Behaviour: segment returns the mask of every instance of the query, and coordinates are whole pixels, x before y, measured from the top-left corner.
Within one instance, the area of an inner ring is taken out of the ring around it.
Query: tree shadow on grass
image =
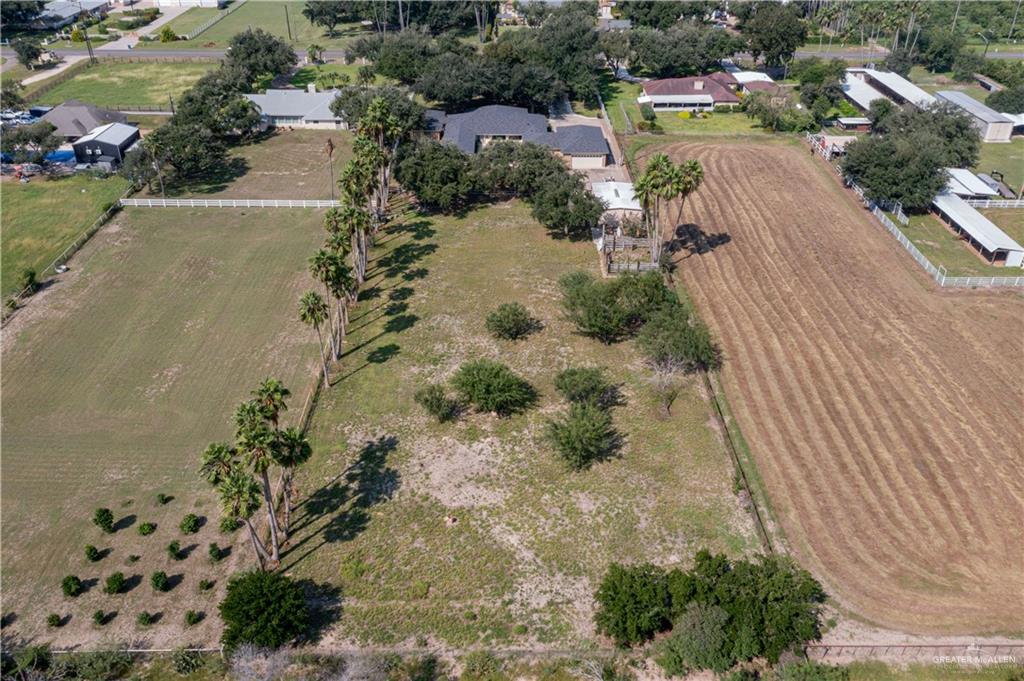
[[[132,526],[137,521],[137,517],[134,513],[129,515],[125,516],[116,522],[113,526],[114,533],[115,532],[126,529]]]
[[[302,539],[288,546],[282,555],[282,571],[288,571],[326,544],[350,541],[366,529],[370,519],[369,509],[390,499],[401,485],[401,479],[397,470],[386,465],[388,456],[397,449],[398,439],[393,436],[381,436],[364,444],[354,462],[334,480],[316,491],[296,507],[297,519],[292,531],[293,537],[308,532]]]
[[[165,182],[165,191],[168,197],[177,197],[188,194],[213,194],[225,191],[229,186],[248,173],[250,169],[250,164],[245,158],[238,156],[232,156],[202,175],[188,178],[181,178],[175,177]]]
[[[308,579],[304,579],[297,582],[300,587],[304,590],[309,608],[309,628],[302,638],[306,642],[316,644],[329,631],[331,627],[341,617],[343,606],[343,594],[339,587],[326,583],[318,583]]]

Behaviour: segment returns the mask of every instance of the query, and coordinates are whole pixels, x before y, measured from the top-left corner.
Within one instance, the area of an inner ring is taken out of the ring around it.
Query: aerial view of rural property
[[[1024,0],[0,0],[0,681],[1024,681]]]

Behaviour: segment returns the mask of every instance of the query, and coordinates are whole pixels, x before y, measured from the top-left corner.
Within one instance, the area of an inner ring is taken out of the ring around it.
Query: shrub
[[[665,285],[660,274],[652,272],[641,275],[628,275],[609,281],[598,281],[587,272],[575,272],[564,276],[559,282],[562,293],[562,303],[567,319],[575,324],[579,333],[595,338],[607,344],[615,342],[631,334],[663,307],[678,304],[676,297]]]
[[[80,42],[84,41],[84,34],[82,30],[76,28],[71,31],[70,38],[72,42]]]
[[[463,398],[481,412],[491,412],[504,416],[524,411],[536,401],[536,392],[530,384],[512,372],[506,365],[489,360],[477,360],[464,363],[456,373],[453,379],[453,385]]]
[[[203,659],[201,655],[198,651],[190,650],[183,648],[178,648],[173,651],[171,658],[172,666],[179,675],[186,676],[194,673],[203,667]]]
[[[810,660],[804,660],[784,665],[776,669],[772,677],[773,681],[847,681],[850,677],[849,670],[843,667],[838,667],[820,663]],[[1012,676],[1006,678],[1021,678]]]
[[[158,571],[151,574],[150,582],[153,589],[159,592],[164,592],[168,590],[169,586],[169,580],[167,574],[163,571]]]
[[[165,505],[171,501],[174,497],[160,492],[157,496],[157,503],[160,505]]]
[[[218,608],[224,624],[222,642],[230,649],[245,643],[263,647],[277,648],[290,641],[306,629],[309,619],[306,601],[301,587],[286,576],[278,573],[258,571],[250,571],[237,574],[230,579],[227,586],[227,595]]]
[[[138,626],[149,626],[153,623],[155,619],[153,615],[147,611],[143,611],[139,613],[136,619]]]
[[[18,292],[23,291],[28,295],[30,295],[38,290],[39,285],[36,271],[32,268],[24,268],[19,274],[17,285]]]
[[[230,534],[237,531],[241,526],[241,522],[236,518],[228,516],[223,516],[219,523],[219,531],[224,534]]]
[[[84,588],[80,579],[77,576],[69,575],[64,577],[61,584],[63,594],[68,597],[75,597],[81,594]]]
[[[734,106],[726,104],[718,104],[713,107],[713,113],[729,113],[734,111]]]
[[[54,665],[56,669],[53,678],[70,678],[94,681],[110,681],[123,678],[130,672],[133,662],[132,655],[123,649],[114,649],[85,653],[74,653],[60,656]]]
[[[704,324],[681,305],[664,308],[653,315],[638,334],[637,341],[640,350],[652,365],[688,371],[707,369],[717,369],[721,363],[720,352],[711,337],[710,332]]]
[[[491,653],[487,651],[475,651],[463,657],[463,671],[459,681],[497,681],[506,678],[501,661]]]
[[[203,614],[194,610],[188,610],[185,614],[184,619],[186,626],[193,626],[199,623],[203,618]]]
[[[106,508],[99,508],[94,513],[93,520],[94,524],[100,528],[104,532],[109,534],[114,532],[114,518],[110,509]]]
[[[140,524],[138,528],[138,533],[143,536],[147,536],[153,534],[156,529],[156,524],[149,522],[145,522]]]
[[[136,554],[130,554],[127,559],[128,563],[133,563],[137,562],[140,558],[140,556]]]
[[[166,549],[169,558],[173,560],[181,560],[183,556],[182,556],[179,542],[176,540],[169,543]]]
[[[595,595],[598,606],[595,621],[598,631],[613,638],[617,645],[627,646],[644,642],[669,627],[670,600],[667,579],[664,571],[652,565],[623,566],[618,564],[611,564]]]
[[[106,580],[104,588],[104,593],[113,595],[121,593],[125,586],[126,579],[123,573],[119,572],[115,572],[109,576]]]
[[[48,627],[53,628],[57,628],[62,626],[63,622],[62,618],[59,614],[51,613],[46,618],[46,622]]]
[[[485,322],[487,330],[496,338],[507,340],[516,340],[527,336],[537,328],[538,322],[532,317],[524,306],[519,303],[504,303],[488,315]]]
[[[184,517],[179,526],[179,527],[183,534],[194,534],[200,529],[201,522],[198,516],[190,513]]]
[[[682,616],[673,623],[672,631],[658,646],[656,660],[668,676],[681,676],[692,669],[710,669],[719,673],[726,671],[736,662],[731,654],[730,641],[726,631],[729,614],[718,606],[694,602],[688,604]]]
[[[218,563],[223,557],[223,552],[216,542],[211,542],[208,546],[208,554],[210,559],[212,563]]]
[[[93,562],[99,561],[102,557],[101,552],[95,546],[91,545],[86,545],[84,550],[85,556],[88,561]]]
[[[198,587],[199,591],[203,592],[211,590],[214,586],[215,582],[211,580],[203,579],[198,583]]]
[[[584,402],[572,404],[566,416],[550,420],[547,425],[546,436],[548,440],[562,458],[576,471],[586,468],[593,462],[610,456],[616,451],[618,444],[618,435],[613,427],[610,415],[594,403]]]
[[[443,387],[439,385],[428,385],[416,391],[413,399],[440,423],[453,420],[457,417],[459,409],[458,401],[448,396]]]
[[[580,403],[586,402],[601,405],[610,391],[611,386],[605,380],[602,369],[594,367],[578,367],[563,370],[555,377],[554,384],[557,391],[569,402]]]
[[[27,645],[13,652],[5,645],[3,664],[4,678],[19,679],[25,678],[30,679],[49,679],[51,675],[41,674],[32,674],[32,672],[45,672],[53,666],[53,655],[48,645],[43,644],[39,645]],[[14,669],[7,668],[11,662]]]
[[[165,25],[159,32],[159,39],[161,43],[165,43],[177,41],[178,38],[177,34],[172,27]]]
[[[96,625],[103,626],[107,623],[108,619],[107,614],[101,609],[95,611],[92,616],[92,620]]]
[[[653,107],[649,104],[641,104],[640,109],[641,117],[648,122],[653,122],[657,120],[657,115]]]

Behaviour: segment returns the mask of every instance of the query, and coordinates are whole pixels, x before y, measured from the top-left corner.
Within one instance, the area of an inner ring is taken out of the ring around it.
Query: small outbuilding
[[[611,181],[593,182],[590,190],[605,205],[605,212],[602,217],[602,224],[620,234],[620,229],[622,225],[632,222],[639,222],[643,216],[643,208],[636,196],[633,184],[629,182]]]
[[[108,169],[113,169],[121,165],[127,152],[140,138],[140,133],[137,127],[121,123],[111,123],[92,130],[86,135],[81,137],[72,144],[76,160],[79,164],[94,165],[99,165]]]
[[[872,125],[870,119],[863,117],[839,117],[837,120],[837,127],[841,130],[853,132],[870,132]]]
[[[999,196],[999,192],[988,185],[985,181],[970,170],[965,168],[945,168],[949,178],[946,188],[948,192],[966,199],[988,199]]]

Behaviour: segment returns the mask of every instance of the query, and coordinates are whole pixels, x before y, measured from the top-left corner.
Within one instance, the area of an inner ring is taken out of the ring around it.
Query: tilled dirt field
[[[685,142],[645,148],[640,161],[661,150],[675,159],[699,158],[705,167],[705,185],[687,203],[683,221],[696,224],[714,247],[701,254],[681,251],[678,271],[693,299],[718,336],[725,352],[724,382],[727,395],[764,480],[777,517],[797,558],[818,576],[843,607],[880,625],[921,633],[1019,632],[1024,626],[1024,539],[1020,530],[1024,513],[1024,297],[1014,292],[942,292],[840,184],[828,168],[801,146],[766,143]]]

